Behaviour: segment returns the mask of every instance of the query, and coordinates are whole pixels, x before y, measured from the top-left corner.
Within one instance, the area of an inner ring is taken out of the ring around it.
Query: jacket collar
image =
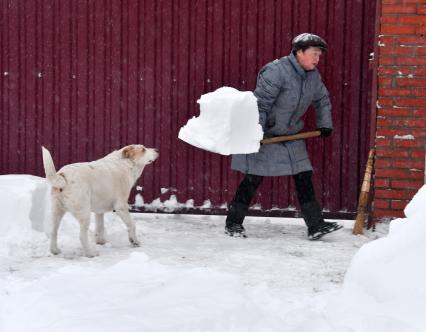
[[[290,62],[297,73],[304,79],[306,79],[307,75],[307,73],[301,66],[298,62],[296,58],[292,52],[291,52],[289,56],[288,57],[290,61]]]

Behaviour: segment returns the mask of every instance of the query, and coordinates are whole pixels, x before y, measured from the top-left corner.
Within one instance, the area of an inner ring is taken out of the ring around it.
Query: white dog
[[[104,213],[114,210],[127,226],[130,242],[135,246],[139,245],[135,230],[135,226],[128,211],[128,199],[131,189],[141,175],[145,166],[151,163],[159,156],[156,149],[146,148],[142,145],[130,145],[113,152],[101,159],[94,161],[67,165],[56,172],[50,152],[42,146],[43,161],[46,177],[52,188],[52,221],[53,225],[50,250],[54,254],[60,253],[57,244],[58,229],[62,218],[67,210],[80,222],[80,239],[84,252],[84,256],[93,257],[94,253],[88,244],[88,232],[91,212],[95,212],[96,220],[96,244],[105,244],[104,233]]]

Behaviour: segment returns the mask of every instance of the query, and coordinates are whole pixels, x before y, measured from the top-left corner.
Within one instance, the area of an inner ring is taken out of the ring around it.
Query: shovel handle
[[[290,141],[300,139],[304,139],[309,138],[316,137],[321,135],[321,131],[317,130],[316,131],[304,132],[292,135],[278,136],[264,139],[259,142],[262,144],[270,144],[280,142]]]

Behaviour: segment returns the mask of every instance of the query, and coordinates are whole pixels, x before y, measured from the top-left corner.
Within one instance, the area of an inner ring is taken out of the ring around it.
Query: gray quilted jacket
[[[257,98],[259,113],[259,121],[263,128],[265,138],[269,137],[299,133],[305,125],[302,117],[312,103],[316,111],[316,127],[332,128],[331,106],[328,92],[317,69],[306,72],[299,64],[294,55],[290,55],[274,61],[263,67],[258,74],[257,83],[254,93]],[[292,175],[305,171],[312,170],[312,166],[308,156],[304,140],[262,145],[258,153],[233,155],[231,168],[245,173],[266,176]]]

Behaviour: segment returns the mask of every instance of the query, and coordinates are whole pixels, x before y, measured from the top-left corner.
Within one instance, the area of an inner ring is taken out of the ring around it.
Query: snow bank
[[[178,137],[182,140],[192,145],[205,150],[218,153],[225,155],[236,154],[242,154],[258,152],[260,145],[260,141],[263,137],[263,132],[259,123],[259,116],[257,106],[257,100],[253,93],[249,91],[242,92],[230,87],[222,87],[213,92],[205,94],[197,101],[200,105],[200,116],[191,118],[184,127],[180,129]]]
[[[29,175],[4,175],[0,177],[0,209],[1,213],[0,236],[3,236],[16,226],[24,228],[28,222],[34,230],[40,231],[44,231],[45,209],[46,197],[48,190],[48,186],[44,178],[37,177]]]
[[[86,268],[71,266],[60,269],[54,274],[11,290],[9,296],[3,299],[3,306],[0,311],[0,317],[3,318],[2,331],[77,331],[81,332],[105,331],[239,331],[240,325],[251,326],[253,331],[264,331],[279,330],[285,321],[276,310],[269,310],[268,305],[271,301],[270,295],[261,288],[251,289],[244,286],[238,277],[206,268],[185,268],[165,266],[152,260],[144,253],[132,253],[129,258],[106,269]],[[264,330],[265,325],[270,328]]]
[[[22,250],[31,250],[33,237],[46,237],[44,233],[39,233],[48,230],[47,223],[48,200],[46,199],[49,192],[49,188],[44,178],[37,177],[29,175],[2,175],[0,179],[0,257],[12,254],[11,251]]]
[[[395,220],[391,222],[388,236],[369,243],[363,246],[354,257],[350,267],[346,275],[341,298],[335,300],[330,310],[342,325],[352,326],[352,332],[375,332],[379,331],[394,332],[408,332],[425,331],[426,319],[424,312],[424,306],[426,302],[426,265],[424,261],[426,254],[426,184],[418,192],[407,206],[404,211],[407,218]]]

